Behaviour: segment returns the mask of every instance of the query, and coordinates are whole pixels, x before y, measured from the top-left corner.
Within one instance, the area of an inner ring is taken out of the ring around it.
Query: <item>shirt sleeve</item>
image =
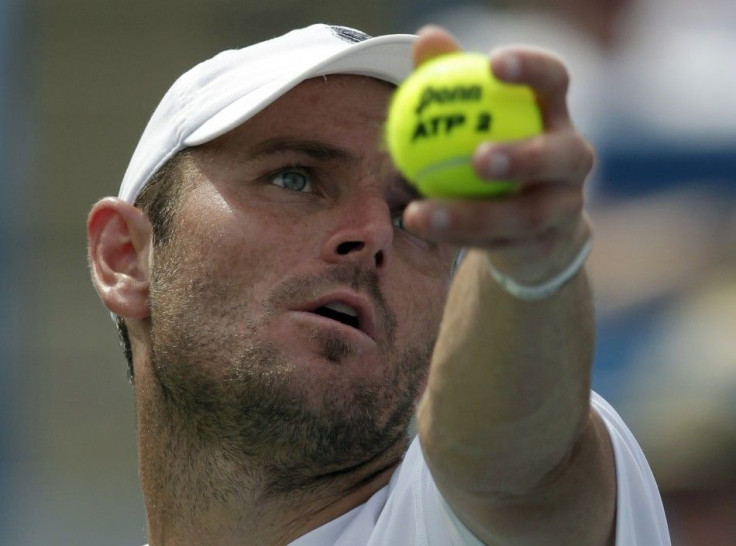
[[[660,494],[653,475],[639,444],[616,411],[601,397],[596,393],[592,393],[591,405],[605,423],[610,436],[615,460],[617,481],[616,546],[670,546],[671,542]]]

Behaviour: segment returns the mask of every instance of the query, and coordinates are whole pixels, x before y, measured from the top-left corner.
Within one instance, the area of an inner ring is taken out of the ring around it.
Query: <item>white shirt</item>
[[[474,546],[483,546],[481,542],[454,516],[438,492],[423,458],[419,442],[415,438],[402,462],[387,485],[372,496],[368,501],[336,519],[291,542],[290,546]],[[648,464],[636,440],[613,408],[596,393],[592,393],[592,405],[604,421],[611,438],[616,465],[617,487],[616,546],[670,546],[670,539],[660,495]]]

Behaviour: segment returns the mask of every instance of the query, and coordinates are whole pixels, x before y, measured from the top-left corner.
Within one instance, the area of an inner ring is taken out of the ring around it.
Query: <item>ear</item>
[[[150,272],[149,264],[152,228],[146,214],[140,209],[118,198],[105,198],[95,204],[89,215],[87,225],[89,260],[94,284],[105,305],[114,313],[122,317],[141,320],[149,315],[149,305],[148,301]]]

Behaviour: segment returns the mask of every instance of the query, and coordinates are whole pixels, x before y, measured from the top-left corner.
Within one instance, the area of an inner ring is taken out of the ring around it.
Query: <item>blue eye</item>
[[[393,226],[401,230],[405,230],[406,229],[404,224],[403,217],[403,212],[392,218],[392,222]]]
[[[303,170],[297,169],[285,169],[277,173],[271,178],[271,182],[275,185],[290,191],[310,193],[313,191],[308,175]]]

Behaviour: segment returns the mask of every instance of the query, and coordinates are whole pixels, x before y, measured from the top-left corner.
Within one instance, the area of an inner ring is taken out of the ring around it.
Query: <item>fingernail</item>
[[[488,159],[485,166],[485,174],[487,178],[495,179],[507,176],[510,168],[510,160],[507,154],[499,152],[494,152]]]
[[[443,208],[435,208],[432,212],[430,216],[430,224],[431,228],[437,231],[442,231],[446,229],[449,225],[449,215],[447,211]]]
[[[514,55],[508,55],[503,58],[502,64],[503,68],[503,78],[509,80],[517,80],[521,75],[521,65],[520,61],[518,57]]]

